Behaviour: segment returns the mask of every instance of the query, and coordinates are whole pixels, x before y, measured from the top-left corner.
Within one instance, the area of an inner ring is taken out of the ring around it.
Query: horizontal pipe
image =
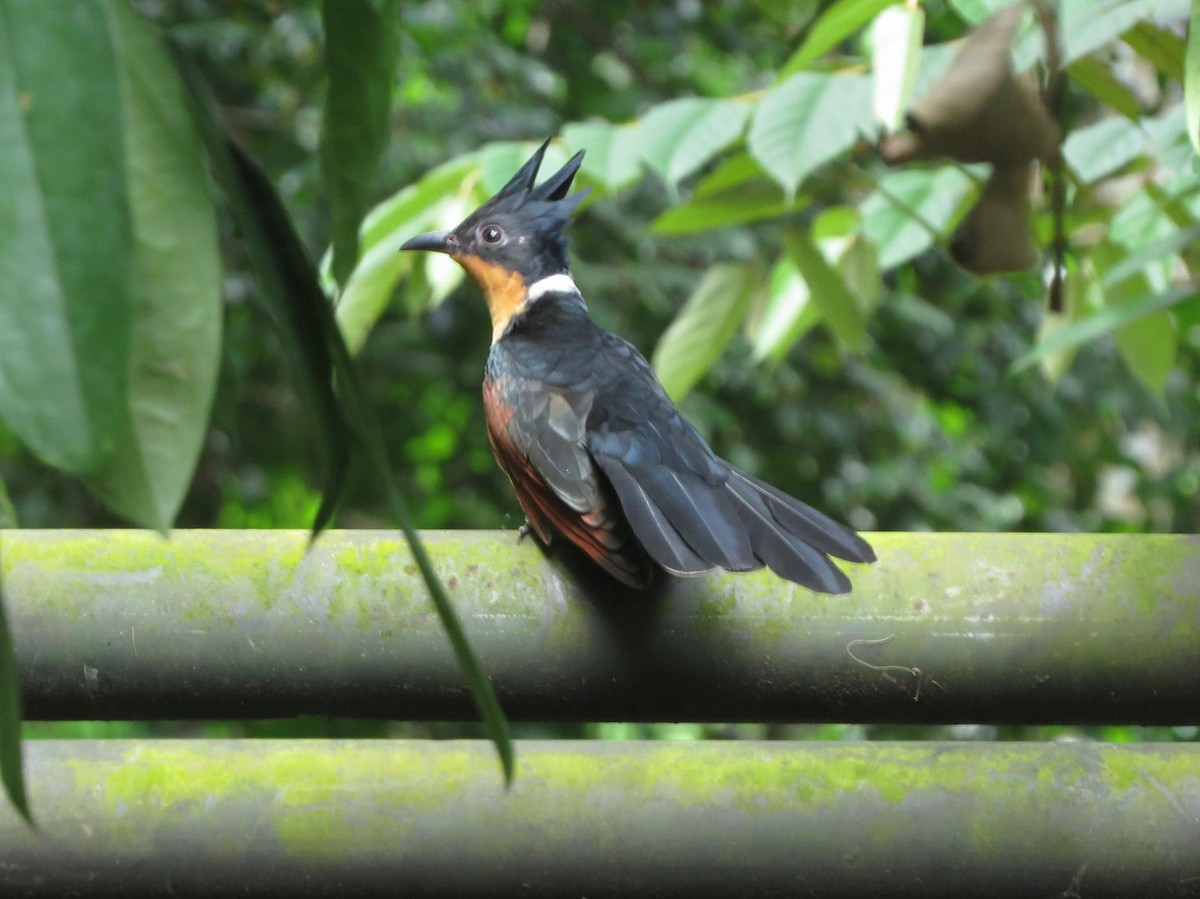
[[[873,534],[879,563],[849,568],[855,591],[847,596],[818,595],[766,573],[662,580],[648,592],[623,589],[585,561],[560,551],[547,558],[532,539],[519,544],[512,532],[438,532],[424,538],[509,716],[519,720],[604,720],[1195,724],[1200,713],[1200,540],[1183,536],[939,534]],[[341,531],[324,534],[306,554],[307,534],[287,531],[181,531],[168,540],[144,531],[6,532],[0,560],[28,716],[34,719],[260,717],[319,714],[406,719],[474,718],[475,711],[403,538],[392,532]]]
[[[527,742],[518,746],[519,774],[510,792],[503,789],[490,744],[470,742],[370,741],[34,741],[27,743],[30,796],[39,831],[31,832],[6,804],[0,811],[0,896],[448,895],[453,896],[782,896],[997,897],[1028,896],[1147,897],[1195,895],[1200,889],[1200,745],[884,743],[643,743]]]

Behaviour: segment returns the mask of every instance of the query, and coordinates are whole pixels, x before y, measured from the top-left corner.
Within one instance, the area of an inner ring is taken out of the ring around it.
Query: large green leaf
[[[1191,12],[1185,61],[1185,98],[1187,130],[1192,145],[1197,154],[1200,154],[1200,3],[1193,2]]]
[[[901,127],[910,104],[919,68],[924,30],[924,14],[920,7],[895,5],[885,8],[876,18],[872,26],[872,80],[874,109],[876,117],[888,131],[894,131]]]
[[[1070,79],[1097,98],[1128,118],[1136,120],[1141,114],[1141,103],[1130,89],[1115,75],[1107,63],[1094,56],[1084,56],[1071,64],[1066,71]]]
[[[76,473],[92,471],[113,452],[124,422],[131,322],[129,279],[132,240],[125,182],[124,140],[118,74],[104,4],[95,0],[64,4],[0,1],[0,247],[0,418],[45,461]]]
[[[1159,27],[1151,22],[1142,20],[1122,35],[1122,39],[1140,56],[1152,64],[1159,73],[1177,82],[1183,82],[1185,71],[1185,41],[1181,36],[1167,29]]]
[[[653,356],[653,366],[668,393],[677,401],[689,391],[719,358],[745,316],[756,294],[761,288],[761,279],[756,270],[749,265],[728,262],[717,264],[708,269],[693,293],[657,344]]]
[[[851,146],[861,130],[869,129],[871,124],[871,88],[869,79],[860,75],[844,74],[824,74],[801,72],[774,87],[763,96],[754,114],[749,133],[748,146],[752,155],[789,195],[794,193],[804,177]]]
[[[895,0],[839,0],[827,8],[807,32],[805,39],[780,70],[781,79],[808,67],[816,60],[870,22],[881,10],[895,2]]]
[[[1032,350],[1015,360],[1009,369],[1013,372],[1018,372],[1036,363],[1043,357],[1088,342],[1141,318],[1152,315],[1188,299],[1195,299],[1197,293],[1189,287],[1178,285],[1163,291],[1155,291],[1135,297],[1118,305],[1111,305],[1049,335]]]
[[[699,98],[683,98],[658,105],[650,110],[638,123],[638,137],[643,159],[670,184],[675,184],[692,174],[740,137],[750,112],[750,105],[742,101]]]
[[[791,210],[804,206],[804,198],[786,199],[774,183],[760,180],[740,188],[702,197],[694,197],[685,203],[671,207],[653,221],[651,229],[658,234],[677,234],[690,233],[778,217]]]
[[[778,363],[802,336],[820,321],[821,315],[792,257],[785,253],[772,269],[767,288],[767,296],[763,310],[750,332],[752,357],[757,362],[768,361]]]
[[[412,236],[437,227],[451,207],[461,208],[458,198],[464,187],[473,198],[473,183],[478,180],[478,163],[475,154],[453,160],[428,173],[417,183],[406,187],[374,209],[364,222],[361,239],[361,259],[339,296],[336,311],[337,322],[352,353],[361,348],[373,326],[386,309],[398,281],[413,270],[415,255],[398,251],[400,245]]]
[[[357,261],[359,226],[367,206],[368,191],[380,159],[389,141],[391,101],[395,81],[399,16],[397,0],[324,0],[322,7],[329,86],[323,118],[320,149],[323,178],[329,195],[331,223],[332,273],[339,285],[344,285]]]
[[[561,132],[564,143],[571,152],[583,149],[587,151],[581,165],[581,173],[596,181],[608,191],[616,191],[638,179],[641,174],[639,159],[639,133],[637,123],[616,125],[605,122],[591,121],[565,125]]]
[[[822,319],[827,323],[839,341],[854,350],[862,350],[866,343],[866,318],[842,276],[828,261],[807,230],[796,228],[784,233],[784,245],[807,286],[810,300],[820,311]]]
[[[1141,156],[1146,144],[1146,134],[1137,124],[1122,116],[1112,116],[1085,127],[1073,130],[1065,141],[1062,151],[1068,164],[1083,183],[1090,184],[1113,173]]]
[[[221,274],[215,217],[202,150],[188,112],[178,74],[165,53],[157,34],[121,0],[109,4],[121,83],[128,184],[134,243],[131,282],[134,311],[125,426],[118,439],[117,450],[88,481],[90,487],[115,511],[138,524],[164,531],[171,527],[189,485],[205,434],[219,366],[222,318]]]
[[[1146,18],[1162,8],[1163,0],[1061,0],[1059,5],[1060,31],[1065,63],[1069,63],[1082,56],[1089,53],[1114,40]]]
[[[877,190],[862,203],[862,234],[877,247],[879,266],[885,270],[893,268],[919,255],[949,230],[972,184],[970,177],[957,168],[946,167],[934,169],[907,169],[887,173],[879,181]]]

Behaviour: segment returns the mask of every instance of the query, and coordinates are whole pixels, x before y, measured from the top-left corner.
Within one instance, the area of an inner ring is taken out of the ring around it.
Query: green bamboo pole
[[[1200,545],[1194,537],[1106,535],[873,534],[881,562],[852,568],[853,594],[835,597],[814,594],[765,572],[663,581],[641,593],[617,586],[583,560],[545,556],[532,540],[518,544],[512,532],[437,532],[424,535],[430,552],[509,715],[524,720],[730,720],[1181,724],[1200,722]],[[4,534],[3,575],[28,714],[32,719],[279,716],[305,713],[406,718],[472,718],[475,712],[405,543],[395,532],[327,532],[306,555],[307,534],[277,531],[183,531],[168,539],[140,531],[20,532]]]
[[[865,744],[525,742],[518,747],[519,774],[511,791],[503,789],[490,745],[482,742],[178,741],[50,741],[28,743],[30,796],[40,829],[31,832],[8,806],[0,807],[0,892],[5,896],[208,895],[696,896],[705,895],[992,897],[1032,896],[1141,897],[1194,895],[1200,887],[1200,745],[881,743]]]

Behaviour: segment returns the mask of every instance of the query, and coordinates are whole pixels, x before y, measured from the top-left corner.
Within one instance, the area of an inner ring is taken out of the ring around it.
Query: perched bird
[[[848,593],[850,581],[828,556],[856,562],[874,562],[873,549],[852,530],[719,458],[673,404],[645,358],[632,344],[594,324],[568,268],[566,222],[588,191],[567,195],[584,153],[580,150],[561,170],[534,187],[548,140],[497,194],[452,230],[427,233],[408,240],[401,249],[446,252],[475,278],[490,310],[493,338],[483,386],[486,425],[496,459],[509,478],[534,533],[548,546],[556,528],[620,582],[642,588],[652,580],[654,563],[674,575],[691,576],[712,570],[751,571],[766,565],[783,577],[820,592]]]

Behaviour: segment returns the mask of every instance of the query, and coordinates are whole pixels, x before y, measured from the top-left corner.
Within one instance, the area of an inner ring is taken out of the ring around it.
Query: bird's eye
[[[494,245],[500,243],[504,237],[504,231],[498,226],[494,224],[489,224],[482,227],[480,232],[481,239],[486,243]]]

